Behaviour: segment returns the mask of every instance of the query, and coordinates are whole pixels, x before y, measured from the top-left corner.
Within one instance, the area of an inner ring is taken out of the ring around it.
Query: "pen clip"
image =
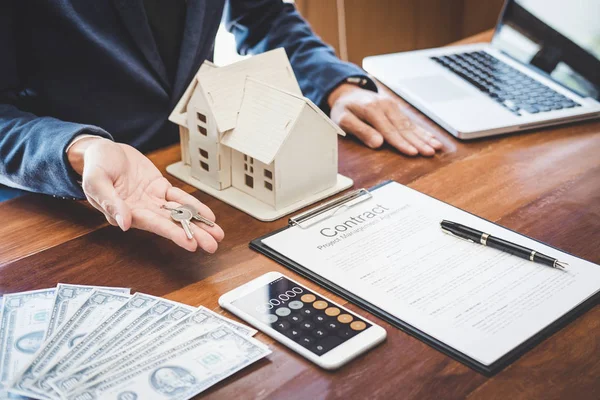
[[[457,235],[450,231],[443,228],[441,228],[443,232],[454,237],[471,243],[475,243],[473,240],[461,237]]]

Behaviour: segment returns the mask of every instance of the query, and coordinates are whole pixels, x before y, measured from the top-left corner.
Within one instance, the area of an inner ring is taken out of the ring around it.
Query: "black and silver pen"
[[[521,258],[555,268],[561,269],[565,269],[568,264],[525,247],[490,235],[480,231],[451,221],[443,220],[440,224],[443,231],[448,234],[455,236],[461,239],[491,247],[504,252],[512,254]]]

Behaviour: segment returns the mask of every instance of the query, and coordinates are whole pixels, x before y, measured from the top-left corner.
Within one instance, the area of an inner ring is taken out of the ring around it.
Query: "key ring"
[[[165,205],[162,205],[161,208],[171,212],[175,211],[176,212],[180,214],[184,211],[182,211],[176,208],[171,208]]]
[[[183,213],[188,212],[192,215],[192,219],[207,225],[211,227],[215,226],[214,222],[202,216],[196,209],[196,208],[188,204],[184,204],[176,208],[171,208],[166,205],[162,205],[161,208],[170,211],[173,218],[173,212],[176,212],[178,216]]]

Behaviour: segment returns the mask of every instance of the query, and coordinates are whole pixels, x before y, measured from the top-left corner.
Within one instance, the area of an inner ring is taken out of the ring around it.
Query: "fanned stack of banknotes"
[[[23,398],[85,400],[105,399],[126,400],[167,399],[188,399],[269,354],[270,350],[263,344],[253,338],[255,330],[221,316],[203,307],[197,308],[138,292],[130,296],[130,289],[60,284],[54,288],[5,295],[1,301],[0,332],[0,399],[18,399]]]

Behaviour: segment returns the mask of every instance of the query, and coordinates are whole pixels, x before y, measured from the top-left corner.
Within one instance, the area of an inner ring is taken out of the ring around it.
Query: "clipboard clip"
[[[305,228],[327,218],[331,217],[343,209],[347,209],[372,198],[372,194],[366,189],[362,188],[325,203],[320,206],[314,208],[290,218],[288,222],[290,226],[298,226],[302,228]],[[320,216],[322,218],[315,219]]]

